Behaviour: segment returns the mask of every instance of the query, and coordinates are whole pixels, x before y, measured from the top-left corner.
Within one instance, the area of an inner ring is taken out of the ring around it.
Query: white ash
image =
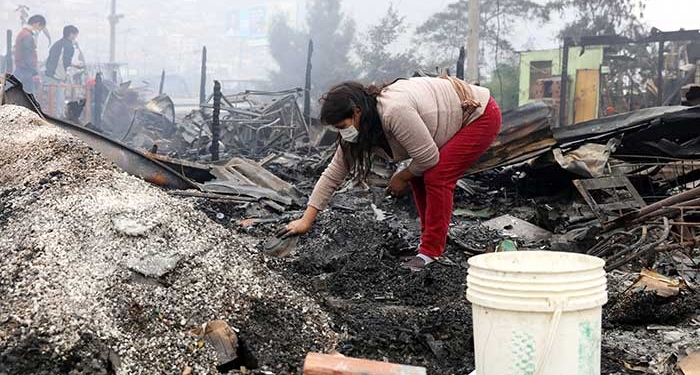
[[[200,371],[215,373],[215,353],[211,347],[198,347],[197,339],[188,334],[189,329],[211,319],[225,319],[233,326],[238,321],[255,320],[248,312],[252,302],[271,300],[281,302],[303,320],[304,334],[315,338],[320,348],[332,348],[338,339],[329,326],[330,319],[315,302],[290,287],[282,278],[265,267],[263,258],[254,248],[254,240],[232,232],[214,223],[194,208],[194,201],[176,198],[140,179],[126,174],[80,141],[23,108],[3,105],[0,109],[0,202],[0,276],[0,355],[12,353],[16,345],[32,335],[48,338],[46,358],[66,358],[89,334],[120,357],[119,374],[175,373],[189,365]],[[170,268],[165,280],[142,280],[130,268],[142,261],[166,259]],[[86,358],[72,373],[92,373],[99,364],[91,366]],[[255,348],[264,362],[266,347]]]

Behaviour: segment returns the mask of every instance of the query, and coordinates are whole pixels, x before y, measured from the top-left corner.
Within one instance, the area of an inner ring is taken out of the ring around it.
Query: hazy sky
[[[374,23],[384,14],[389,4],[393,3],[400,12],[413,27],[422,23],[430,15],[443,9],[455,0],[435,0],[431,1],[401,0],[386,1],[378,0],[345,0],[343,4],[346,10],[357,22],[358,30],[361,30]],[[664,31],[674,31],[681,28],[690,29],[700,29],[700,0],[647,0],[647,8],[643,17],[647,23]],[[551,36],[557,33],[560,26],[553,23],[546,25],[540,25],[533,23],[521,25],[525,32],[521,33],[516,33],[514,43],[516,49],[537,48],[552,48],[558,46],[559,42]]]
[[[225,34],[228,8],[252,7],[264,3],[285,2],[300,4],[307,0],[169,0],[170,6],[163,8],[160,2],[151,2],[139,0],[118,0],[118,11],[126,16],[118,25],[117,48],[117,60],[129,62],[129,69],[138,71],[133,75],[156,75],[163,69],[185,75],[198,69],[200,45],[207,44],[210,51],[210,67],[212,75],[231,78],[251,78],[252,74],[238,67],[241,61],[238,44],[232,46]],[[69,23],[77,24],[81,30],[79,40],[90,62],[107,61],[108,51],[108,25],[106,17],[109,7],[110,0],[24,0],[20,2],[32,7],[32,13],[39,12],[47,15],[54,38],[59,38],[62,26]],[[393,3],[400,13],[406,17],[410,31],[455,0],[343,0],[343,9],[357,22],[357,32],[362,33],[384,15],[389,5]],[[669,32],[680,29],[700,29],[700,0],[648,0],[644,18],[647,24]],[[517,50],[556,48],[562,42],[555,38],[562,25],[562,21],[552,21],[545,25],[524,21],[517,24],[510,41]],[[7,28],[18,30],[18,14],[13,11],[17,5],[16,0],[0,0],[0,30]],[[259,64],[272,58],[268,56],[253,55],[248,59],[254,62],[255,77],[266,75],[270,64]],[[40,58],[45,59],[48,48],[45,38],[40,38]],[[404,49],[411,40],[404,37],[395,50]],[[0,39],[0,52],[5,50],[5,37]]]

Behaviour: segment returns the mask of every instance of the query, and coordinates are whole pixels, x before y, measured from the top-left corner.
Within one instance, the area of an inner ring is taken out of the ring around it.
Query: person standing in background
[[[36,92],[37,85],[40,81],[40,76],[38,70],[38,61],[36,37],[46,26],[46,19],[40,15],[34,15],[28,19],[27,23],[18,34],[15,43],[15,69],[13,73],[15,77],[19,79],[22,84],[25,91],[32,94]]]
[[[74,43],[80,31],[73,25],[64,26],[63,33],[63,38],[54,43],[50,49],[46,64],[45,79],[47,84],[52,85],[63,85],[67,83],[68,79],[67,69],[72,66],[79,67],[79,66],[71,64],[75,53]],[[54,91],[54,116],[59,118],[64,116],[65,98],[65,88],[61,87],[56,87]]]

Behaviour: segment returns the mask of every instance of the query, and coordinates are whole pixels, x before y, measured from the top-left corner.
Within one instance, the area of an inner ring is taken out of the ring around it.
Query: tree
[[[293,28],[287,23],[287,19],[278,14],[272,21],[269,33],[270,53],[279,66],[279,70],[270,72],[270,76],[271,84],[273,89],[287,89],[293,87],[303,87],[304,81],[304,74],[306,63],[306,53],[305,49],[308,41],[308,34]]]
[[[284,18],[278,17],[273,22],[269,35],[271,54],[279,66],[279,70],[269,75],[275,88],[303,87],[308,39],[312,38],[314,42],[314,51],[312,61],[312,98],[317,98],[333,84],[339,81],[355,78],[356,74],[356,69],[350,61],[350,54],[355,34],[355,22],[341,12],[341,0],[315,0],[310,4],[307,16],[307,30],[297,30],[289,26]]]
[[[452,66],[456,60],[460,46],[464,45],[468,31],[468,0],[460,0],[450,4],[442,11],[434,14],[425,22],[416,29],[416,42],[428,53],[425,58],[427,66],[432,68],[436,66]],[[517,20],[528,19],[546,19],[546,14],[537,2],[528,0],[481,0],[480,35],[483,60],[489,63],[498,59],[503,55],[513,54],[513,47],[508,40],[512,33],[512,26]]]
[[[638,38],[643,32],[642,18],[645,7],[645,0],[551,0],[544,8],[544,16],[549,17],[553,13],[574,15],[574,20],[566,24],[559,34],[560,38],[569,37],[578,39],[582,36],[615,35],[620,35],[632,38]]]
[[[370,28],[367,32],[362,34],[354,48],[359,60],[360,78],[366,81],[375,82],[390,80],[399,77],[410,76],[417,66],[414,49],[398,53],[390,53],[390,48],[407,30],[404,17],[399,14],[392,4],[378,23]]]
[[[512,58],[499,64],[490,74],[490,81],[483,83],[483,86],[489,88],[494,99],[498,102],[500,109],[504,112],[518,107],[519,101],[519,60]]]

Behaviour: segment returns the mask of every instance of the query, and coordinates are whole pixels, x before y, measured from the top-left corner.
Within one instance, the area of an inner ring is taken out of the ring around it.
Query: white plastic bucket
[[[476,375],[600,375],[602,306],[607,302],[607,286],[603,259],[582,254],[542,251],[519,251],[484,254],[470,258],[467,282],[467,298],[472,304]]]

